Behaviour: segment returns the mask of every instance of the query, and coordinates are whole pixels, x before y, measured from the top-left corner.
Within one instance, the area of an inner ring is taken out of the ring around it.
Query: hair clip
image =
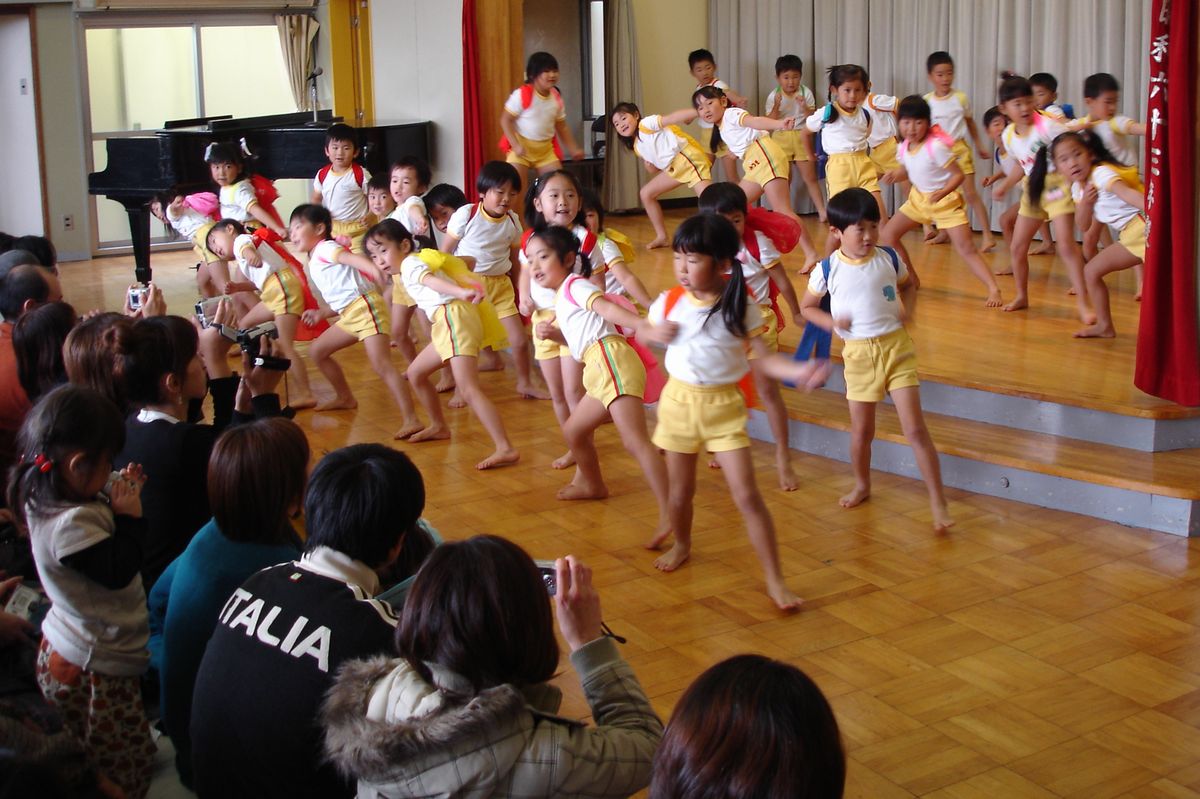
[[[204,158],[205,162],[209,162],[212,157],[214,149],[216,148],[217,144],[216,142],[210,142],[207,146],[204,152]]]
[[[43,474],[50,472],[53,468],[54,462],[48,458],[45,454],[39,453],[34,458],[32,462],[35,467]]]

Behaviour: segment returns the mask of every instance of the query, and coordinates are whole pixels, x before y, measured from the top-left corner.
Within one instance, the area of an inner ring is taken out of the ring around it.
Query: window
[[[133,136],[160,128],[168,120],[220,115],[255,116],[296,111],[287,78],[276,26],[268,15],[251,15],[214,22],[177,22],[167,18],[158,23],[114,24],[106,18],[103,25],[89,26],[83,31],[88,92],[88,118],[91,141],[91,173],[106,168],[106,141],[110,138]],[[120,203],[93,196],[95,248],[99,250],[129,245],[128,217]],[[164,244],[174,240],[157,220],[151,220],[151,241]],[[306,181],[279,181],[281,194],[305,196],[304,188],[284,185]]]
[[[582,51],[586,70],[583,81],[584,107],[584,115],[587,120],[606,116],[604,44],[604,0],[584,0],[581,16],[582,24]]]

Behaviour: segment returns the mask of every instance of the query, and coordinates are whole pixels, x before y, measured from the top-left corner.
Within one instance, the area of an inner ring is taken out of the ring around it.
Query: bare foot
[[[308,395],[299,399],[289,399],[288,405],[294,410],[304,410],[316,407],[316,399],[312,395]]]
[[[796,491],[799,487],[799,479],[794,470],[789,457],[783,455],[783,458],[777,460],[777,469],[780,489],[786,492]]]
[[[943,244],[949,242],[949,236],[944,230],[939,230],[933,239],[929,240],[929,244]]]
[[[1103,326],[1097,323],[1087,326],[1076,331],[1073,335],[1076,338],[1115,338],[1115,328],[1112,326]]]
[[[498,371],[502,371],[505,367],[504,361],[495,351],[489,350],[481,350],[477,360],[477,367],[479,372]]]
[[[1067,295],[1070,296],[1076,296],[1077,294],[1078,293],[1074,287],[1070,287],[1067,291]]]
[[[805,275],[810,274],[815,267],[817,262],[809,263],[806,262],[802,267],[797,270],[797,274],[801,275]]]
[[[1037,247],[1029,251],[1029,255],[1050,255],[1055,253],[1055,247],[1053,242],[1044,242]]]
[[[655,559],[654,566],[661,571],[670,572],[676,570],[686,562],[690,556],[690,547],[682,545],[677,540],[672,548],[662,555]]]
[[[424,430],[425,428],[417,418],[411,420],[406,420],[393,436],[394,440],[403,440],[408,439],[415,434]]]
[[[923,228],[924,241],[930,242],[938,235],[938,231],[931,225],[924,225]]]
[[[996,242],[994,238],[990,236],[984,236],[979,250],[982,253],[989,253],[995,250],[996,246]]]
[[[411,434],[408,438],[409,443],[416,443],[433,440],[445,440],[450,438],[451,434],[449,428],[443,425],[431,425]]]
[[[941,505],[933,508],[933,528],[935,532],[939,534],[944,533],[954,526],[955,522],[950,516],[948,509],[943,502]]]
[[[767,587],[767,594],[780,610],[786,611],[790,611],[799,609],[803,603],[802,599],[788,588],[782,581],[775,582],[771,580]]]
[[[342,410],[348,410],[357,408],[358,404],[355,398],[351,397],[335,397],[332,399],[316,405],[315,410],[319,412]]]
[[[467,407],[467,403],[456,390],[448,403],[448,407],[458,409]]]
[[[645,549],[657,551],[661,549],[666,540],[671,535],[671,530],[669,524],[663,522],[652,538],[643,545]]]
[[[819,255],[815,251],[806,254],[805,262],[803,266],[798,270],[799,274],[809,274],[815,267],[819,263],[820,259]]]
[[[518,394],[522,399],[537,400],[543,400],[550,399],[548,392],[540,388],[532,383],[522,384],[518,383],[516,390]]]
[[[557,470],[565,469],[575,465],[575,457],[572,452],[569,451],[552,462],[552,467]]]
[[[1000,307],[1003,303],[1001,292],[999,288],[990,291],[989,292],[985,305],[990,308],[993,307]]]
[[[598,486],[588,486],[571,483],[557,491],[557,499],[566,501],[573,500],[603,499],[609,496],[607,487],[602,483]]]
[[[441,377],[435,387],[437,393],[444,393],[456,389],[456,384],[452,374],[448,368],[444,368]]]
[[[720,470],[721,466],[715,457],[710,457],[708,464],[708,469]]]
[[[667,237],[663,236],[661,237],[657,237],[645,245],[645,249],[650,250],[660,248],[664,248],[670,246],[671,242]]]
[[[1134,296],[1135,301],[1140,302],[1142,299],[1142,288],[1139,286]]]
[[[1028,308],[1028,298],[1024,295],[1020,295],[1004,306],[1004,312],[1012,312],[1022,310]]]
[[[514,449],[510,448],[505,450],[498,450],[475,466],[477,470],[487,470],[517,463],[519,460],[519,452]]]
[[[855,507],[868,499],[870,495],[870,491],[869,486],[857,486],[849,493],[841,497],[838,502],[840,506],[847,509]]]
[[[1081,303],[1078,309],[1080,320],[1085,326],[1095,325],[1098,321],[1096,314],[1084,303]]]
[[[1013,275],[1013,271],[1012,266],[1008,265],[1006,266],[1002,266],[994,271],[993,274],[998,275]]]

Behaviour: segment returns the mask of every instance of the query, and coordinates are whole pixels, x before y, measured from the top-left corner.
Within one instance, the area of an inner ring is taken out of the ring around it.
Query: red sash
[[[305,310],[319,310],[319,305],[311,291],[306,273],[302,264],[283,246],[281,237],[269,228],[258,228],[251,235],[256,247],[264,244],[269,247],[285,261],[299,280],[302,287]],[[327,320],[321,320],[317,325],[310,327],[302,323],[297,327],[296,340],[301,341],[307,341],[314,340],[329,327]]]

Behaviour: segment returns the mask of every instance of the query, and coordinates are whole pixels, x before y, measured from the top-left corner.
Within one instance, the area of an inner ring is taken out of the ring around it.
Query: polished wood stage
[[[489,451],[487,437],[467,410],[449,410],[453,441],[399,446],[420,465],[428,486],[427,516],[449,539],[487,532],[512,537],[538,558],[577,553],[595,568],[607,622],[630,641],[623,649],[664,717],[699,671],[728,655],[752,650],[792,662],[813,676],[834,704],[850,760],[848,797],[1023,797],[1200,797],[1200,542],[953,489],[948,491],[957,525],[946,537],[933,535],[924,488],[915,480],[879,473],[869,503],[844,511],[836,500],[853,483],[847,464],[797,453],[800,491],[778,491],[768,445],[754,444],[760,485],[777,524],[784,572],[807,604],[795,615],[777,613],[761,591],[760,573],[719,472],[702,469],[698,485],[694,559],[677,573],[659,574],[642,546],[656,516],[650,494],[611,426],[598,431],[597,442],[612,496],[601,502],[558,503],[552,493],[568,476],[549,467],[563,447],[549,403],[517,399],[510,370],[483,376],[523,457],[517,466],[480,474],[472,466]],[[1137,310],[1131,273],[1116,276],[1113,297],[1118,337],[1107,341],[1071,339],[1077,325],[1061,265],[1051,257],[1032,258],[1032,309],[1015,315],[984,308],[982,292],[948,247],[909,242],[923,281],[914,331],[923,375],[1020,394],[1149,414],[1189,414],[1138,392],[1131,383]],[[317,456],[351,442],[390,442],[398,417],[359,349],[335,356],[345,365],[361,405],[356,411],[298,415]],[[129,258],[108,258],[62,266],[66,296],[79,309],[118,308],[133,268]],[[154,256],[156,275],[176,313],[192,308],[190,252]],[[670,251],[641,255],[634,267],[653,292],[670,284]],[[587,715],[575,677],[564,660],[565,713]],[[611,225],[643,241],[649,229],[642,217],[611,218]],[[794,411],[833,414],[837,404],[827,398],[808,404],[795,394]],[[789,325],[783,342],[794,343],[800,328]],[[318,395],[330,389],[313,373]],[[1001,287],[1011,295],[1011,278],[1000,278]]]

